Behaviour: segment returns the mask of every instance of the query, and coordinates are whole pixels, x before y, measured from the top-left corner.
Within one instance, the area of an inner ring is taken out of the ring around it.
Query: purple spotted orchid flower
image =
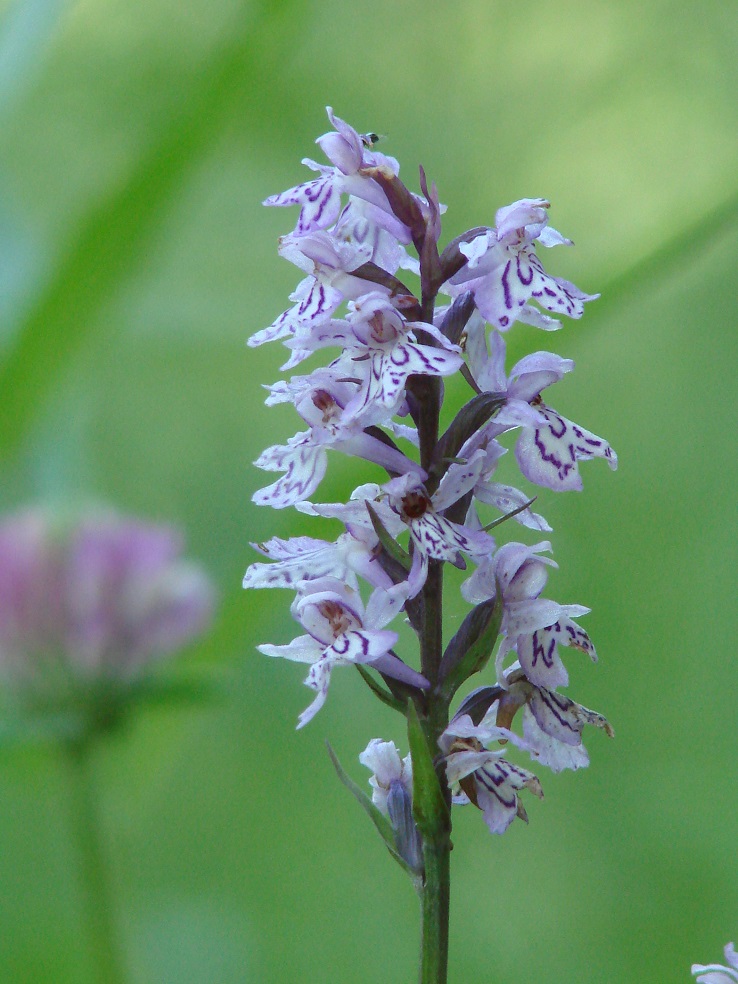
[[[410,242],[410,236],[406,227],[394,215],[386,195],[370,174],[365,173],[367,168],[382,167],[396,175],[399,171],[399,164],[395,159],[373,151],[373,134],[362,135],[334,114],[331,107],[327,107],[327,114],[335,130],[317,138],[317,142],[333,166],[329,167],[304,157],[303,163],[322,176],[266,199],[264,204],[270,206],[300,206],[300,213],[294,236],[303,236],[332,226],[340,217],[343,194],[365,201],[370,204],[387,224],[391,233],[398,239]]]
[[[527,814],[518,794],[525,788],[540,799],[543,795],[539,781],[534,774],[514,764],[503,757],[504,747],[491,749],[485,747],[495,742],[510,742],[525,750],[527,744],[513,732],[494,724],[494,713],[487,716],[476,726],[469,715],[462,714],[454,719],[439,739],[439,745],[444,755],[448,783],[454,793],[454,802],[461,804],[472,803],[482,810],[486,824],[492,833],[503,834],[516,817],[528,822]]]
[[[556,772],[589,764],[581,735],[586,724],[613,733],[605,718],[560,692],[569,679],[559,650],[575,647],[596,660],[594,645],[576,620],[589,610],[542,597],[551,566],[549,542],[527,545],[504,537],[512,517],[526,532],[551,530],[528,493],[497,471],[509,445],[524,480],[557,492],[581,489],[580,462],[603,456],[614,469],[618,460],[608,442],[558,414],[543,401],[543,392],[574,369],[573,361],[541,350],[525,356],[507,371],[504,333],[520,321],[549,331],[561,327],[557,314],[579,319],[592,295],[544,271],[536,249],[571,243],[548,225],[548,200],[524,199],[497,211],[495,228],[475,228],[440,247],[442,208],[436,187],[420,168],[420,196],[401,183],[397,161],[376,152],[374,135],[362,135],[328,110],[334,130],[318,139],[330,165],[305,161],[319,176],[267,200],[266,204],[299,208],[297,226],[280,243],[279,252],[305,274],[284,314],[249,340],[250,346],[281,340],[290,355],[281,370],[289,374],[309,357],[311,369],[268,386],[267,405],[292,403],[307,429],[263,452],[255,464],[282,476],[252,497],[257,504],[295,510],[311,523],[326,520],[342,525],[333,541],[303,534],[254,545],[264,558],[247,569],[243,586],[294,590],[292,613],[305,632],[288,644],[259,646],[260,652],[310,665],[306,683],[316,695],[298,721],[301,728],[324,706],[333,668],[353,664],[374,696],[406,718],[412,759],[403,761],[394,743],[373,739],[361,757],[373,773],[373,802],[337,767],[340,777],[363,804],[393,857],[410,873],[423,899],[422,980],[444,981],[446,956],[431,942],[446,939],[444,898],[448,897],[451,802],[475,802],[492,832],[503,833],[517,816],[526,819],[521,792],[542,793],[536,775],[510,760],[521,753]],[[378,473],[342,501],[320,502],[319,493],[330,451],[374,464]],[[447,565],[470,570],[460,592],[472,609],[447,632]],[[453,713],[452,702],[473,675],[490,671],[494,682],[470,693]],[[452,399],[468,384],[464,405],[451,407]],[[522,738],[510,727],[521,710]],[[312,367],[325,350],[327,365]],[[442,291],[453,299],[439,304]]]
[[[282,509],[298,503],[310,497],[320,484],[327,468],[327,452],[331,447],[394,470],[421,473],[420,467],[396,448],[389,446],[373,434],[367,432],[367,427],[376,423],[379,408],[364,401],[362,414],[358,416],[355,406],[358,382],[344,378],[340,367],[319,370],[309,376],[296,379],[281,387],[271,387],[270,403],[291,401],[310,429],[296,435],[285,445],[275,445],[266,449],[257,460],[257,466],[268,471],[281,471],[285,474],[273,484],[258,491],[253,497],[254,502]]]
[[[497,725],[510,727],[517,711],[522,708],[523,716],[522,724],[524,741],[532,759],[557,773],[567,769],[575,770],[589,765],[589,755],[582,742],[582,732],[585,724],[602,729],[612,738],[614,731],[604,716],[581,705],[562,694],[550,689],[533,686],[520,664],[516,662],[503,675],[503,690],[498,699],[490,708],[488,714],[493,717],[496,708]]]
[[[290,297],[295,303],[278,317],[269,327],[255,333],[247,340],[250,346],[255,347],[271,341],[295,337],[300,344],[292,346],[296,350],[285,367],[291,368],[311,352],[310,341],[313,332],[328,321],[343,301],[360,297],[368,291],[381,289],[375,284],[370,283],[353,273],[372,259],[371,247],[344,239],[339,240],[325,232],[319,231],[300,237],[286,236],[280,241],[279,253],[307,274]]]
[[[418,473],[410,472],[389,481],[382,488],[387,497],[390,506],[408,527],[412,541],[417,549],[430,559],[445,561],[462,570],[467,567],[461,553],[477,558],[492,554],[495,544],[494,539],[482,530],[475,530],[451,521],[443,513],[473,488],[478,476],[477,460],[471,460],[465,464],[455,464],[450,467],[439,488],[429,496]]]
[[[507,331],[516,320],[548,330],[561,328],[560,322],[542,312],[529,301],[534,301],[547,311],[565,314],[573,318],[582,317],[584,303],[600,296],[585,294],[568,281],[547,275],[535,250],[536,241],[547,247],[573,244],[547,224],[550,203],[543,199],[523,199],[497,211],[496,228],[490,229],[458,247],[467,260],[462,270],[451,278],[446,287],[453,297],[467,290],[472,291],[478,311],[496,330]]]
[[[371,292],[350,303],[347,320],[333,319],[313,332],[312,350],[326,346],[341,346],[345,355],[333,364],[336,370],[360,382],[360,386],[351,403],[351,413],[364,413],[368,408],[376,407],[385,415],[396,412],[405,395],[405,388],[409,375],[447,376],[454,374],[464,364],[459,347],[450,343],[432,324],[406,322],[384,293]],[[419,333],[427,339],[427,343],[420,342],[417,337]]]
[[[460,569],[466,569],[466,564],[461,554],[465,553],[476,561],[493,553],[495,540],[482,530],[468,527],[450,520],[442,513],[475,487],[485,454],[480,450],[464,465],[452,465],[436,491],[430,496],[423,485],[424,473],[410,471],[382,485],[368,484],[354,490],[348,503],[312,504],[302,511],[337,519],[356,528],[372,529],[371,516],[366,507],[368,503],[378,515],[386,529],[395,537],[408,530],[415,549],[425,560],[432,559],[447,561]]]
[[[557,413],[542,402],[541,391],[561,379],[574,368],[574,362],[546,352],[537,352],[518,361],[507,376],[505,372],[505,341],[497,332],[492,332],[489,353],[483,324],[479,318],[468,326],[466,347],[470,369],[481,390],[506,395],[506,405],[489,424],[472,438],[470,448],[499,435],[506,430],[519,427],[521,431],[514,451],[522,474],[535,484],[558,491],[579,491],[583,487],[578,461],[604,457],[612,469],[617,469],[617,455],[606,441]]]
[[[546,584],[549,568],[557,566],[551,558],[539,556],[542,552],[551,550],[550,542],[544,541],[532,547],[514,542],[503,545],[492,558],[481,564],[461,588],[468,601],[480,602],[493,597],[499,585],[503,607],[500,647],[496,663],[498,680],[502,681],[504,660],[509,652],[515,651],[529,681],[534,685],[554,689],[568,684],[568,674],[558,652],[560,646],[575,648],[585,653],[596,663],[597,655],[589,636],[572,620],[588,613],[590,609],[580,605],[563,605],[540,596]]]
[[[309,537],[295,537],[285,540],[276,536],[262,544],[251,544],[254,548],[270,559],[273,563],[254,563],[247,569],[243,582],[243,588],[268,587],[295,589],[301,581],[333,577],[358,590],[358,574],[375,587],[391,588],[393,581],[377,562],[375,554],[378,540],[368,521],[363,528],[357,523],[332,542]]]
[[[300,715],[298,727],[302,727],[314,717],[326,700],[332,670],[337,666],[359,663],[368,664],[390,677],[424,689],[429,683],[390,651],[398,639],[397,632],[383,629],[399,612],[407,597],[407,591],[404,584],[385,591],[381,588],[374,591],[365,609],[359,592],[333,577],[302,582],[291,610],[294,618],[306,629],[307,634],[297,637],[288,645],[278,646],[266,644],[258,647],[263,654],[311,664],[305,684],[316,692],[315,701]]]

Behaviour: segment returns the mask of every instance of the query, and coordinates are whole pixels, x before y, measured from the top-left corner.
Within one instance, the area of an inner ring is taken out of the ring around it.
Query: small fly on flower
[[[362,134],[359,135],[362,142],[366,147],[370,149],[377,144],[380,140],[385,139],[384,135],[380,135],[373,132]]]

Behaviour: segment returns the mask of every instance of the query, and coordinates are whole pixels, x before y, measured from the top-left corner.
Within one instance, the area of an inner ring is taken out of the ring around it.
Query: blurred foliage
[[[355,779],[365,781],[353,759],[375,735],[404,742],[395,719],[348,671],[337,675],[327,707],[303,734],[293,729],[305,699],[300,670],[255,656],[256,643],[288,641],[287,594],[241,593],[241,572],[254,557],[248,541],[320,527],[250,505],[250,494],[264,479],[249,464],[264,446],[295,432],[289,409],[264,409],[260,384],[278,378],[278,349],[245,350],[244,339],[283,310],[296,273],[275,256],[276,238],[294,222],[292,213],[259,208],[261,199],[304,178],[299,161],[326,128],[325,104],[361,129],[381,132],[412,187],[418,161],[439,185],[447,237],[492,218],[497,207],[519,197],[545,195],[553,202],[552,224],[578,244],[549,258],[549,269],[604,297],[552,339],[522,327],[513,334],[511,357],[548,345],[576,359],[578,370],[554,395],[556,408],[611,440],[622,462],[614,476],[599,461],[585,467],[583,496],[540,495],[538,507],[555,527],[552,597],[593,606],[587,624],[602,657],[597,669],[572,661],[572,695],[609,715],[618,738],[588,737],[593,766],[577,775],[542,776],[547,800],[529,805],[531,823],[492,840],[474,810],[458,813],[454,836],[451,983],[544,979],[552,984],[686,983],[691,961],[714,961],[738,931],[738,856],[736,845],[734,598],[736,349],[734,271],[738,256],[738,24],[732,4],[665,1],[535,0],[525,5],[473,0],[452,4],[206,0],[20,0],[3,6],[0,36],[0,506],[97,497],[128,511],[183,523],[193,552],[213,570],[225,599],[215,633],[191,659],[217,671],[227,694],[201,708],[153,708],[100,752],[97,765],[131,982],[193,984],[313,980],[406,982],[415,976],[417,917],[414,893],[334,774],[322,742],[326,735]],[[87,964],[68,826],[68,795],[52,751],[0,749],[0,979],[11,984],[87,984]],[[329,502],[351,488],[356,464],[334,458],[321,494]],[[449,594],[449,634],[464,612]]]

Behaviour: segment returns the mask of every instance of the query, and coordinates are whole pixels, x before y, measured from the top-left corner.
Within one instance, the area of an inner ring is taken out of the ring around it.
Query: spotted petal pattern
[[[328,227],[337,220],[341,210],[341,186],[332,171],[321,177],[294,187],[282,193],[268,197],[262,204],[269,206],[283,206],[299,205],[301,210],[294,234],[299,236]]]
[[[555,603],[540,599],[527,605],[525,610],[532,611],[541,608],[544,613],[539,619],[548,619],[551,609],[561,613],[555,621],[528,634],[522,634],[512,641],[517,651],[518,657],[527,677],[534,685],[547,687],[551,689],[568,684],[568,674],[558,653],[558,645],[572,646],[586,652],[595,662],[597,658],[595,650],[586,632],[569,618],[567,613],[578,615],[584,614],[588,610],[580,606],[560,606]]]
[[[542,199],[519,201],[497,212],[498,229],[491,229],[458,248],[467,258],[467,263],[446,285],[453,297],[467,290],[472,291],[477,308],[486,321],[500,331],[507,331],[518,319],[550,331],[561,326],[558,322],[545,316],[539,317],[529,302],[534,301],[547,311],[575,318],[581,317],[585,302],[600,296],[586,294],[568,281],[547,274],[535,250],[536,239],[546,246],[571,245],[571,241],[546,225],[549,203]]]
[[[494,540],[485,533],[469,530],[448,520],[439,514],[428,510],[421,518],[409,520],[409,526],[412,538],[418,548],[428,557],[449,562],[461,570],[466,569],[466,563],[461,555],[462,552],[475,556],[491,553],[494,548]]]
[[[256,504],[282,509],[308,498],[317,488],[324,476],[327,466],[327,455],[325,446],[315,443],[309,431],[295,436],[287,445],[276,445],[266,449],[255,463],[260,468],[271,471],[285,471],[284,475],[273,484],[254,493],[252,499]]]
[[[455,795],[454,802],[472,802],[483,811],[485,822],[492,833],[502,834],[517,816],[527,821],[527,814],[517,794],[525,787],[539,797],[543,795],[537,777],[502,757],[502,749],[486,750],[484,744],[501,740],[512,740],[516,745],[525,747],[524,743],[507,729],[491,725],[487,716],[479,726],[474,726],[468,715],[462,715],[453,720],[438,741],[445,755],[447,779]]]
[[[343,293],[329,284],[321,282],[315,278],[308,278],[299,300],[294,306],[281,314],[270,326],[255,333],[248,339],[248,346],[257,347],[268,342],[292,337],[319,326],[328,320],[344,299]]]
[[[617,468],[617,455],[607,441],[586,430],[542,404],[536,406],[544,421],[533,427],[523,429],[515,449],[516,458],[523,475],[536,484],[558,491],[582,490],[582,482],[577,461],[601,457],[605,458],[613,470]]]
[[[526,788],[542,799],[542,792],[537,777],[532,773],[515,765],[507,760],[501,758],[496,761],[490,762],[475,772],[476,800],[478,806],[483,812],[485,822],[491,833],[503,834],[516,817],[528,822],[527,814],[517,795],[519,791]]]
[[[305,682],[307,686],[316,692],[316,697],[309,707],[299,716],[298,729],[306,725],[322,707],[327,697],[331,673],[335,666],[353,663],[369,663],[386,654],[397,641],[397,633],[389,631],[370,632],[362,631],[352,631],[339,636],[333,645],[327,648],[311,667]]]

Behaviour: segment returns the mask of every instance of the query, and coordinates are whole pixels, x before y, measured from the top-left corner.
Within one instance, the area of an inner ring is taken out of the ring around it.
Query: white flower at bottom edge
[[[697,979],[697,984],[735,984],[738,980],[738,955],[735,950],[733,942],[727,944],[724,950],[725,958],[730,967],[716,964],[707,965],[693,964],[690,970],[693,975],[700,975]]]

